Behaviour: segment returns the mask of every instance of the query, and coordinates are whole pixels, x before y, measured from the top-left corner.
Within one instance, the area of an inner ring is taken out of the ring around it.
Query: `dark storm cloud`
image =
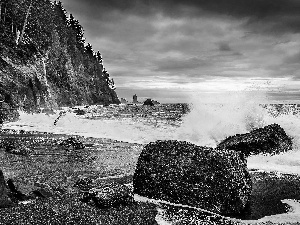
[[[83,13],[88,13],[88,15],[91,20],[100,18],[103,21],[112,19],[111,14],[133,14],[144,17],[158,13],[162,13],[170,17],[192,17],[215,16],[219,16],[224,15],[236,18],[244,18],[248,19],[247,26],[257,32],[272,32],[276,33],[289,31],[294,32],[300,32],[300,1],[296,0],[176,0],[163,0],[108,0],[64,0],[64,1],[72,11],[80,11]]]
[[[82,6],[86,6],[93,10],[93,12],[105,12],[107,10],[114,10],[135,12],[142,15],[146,12],[151,12],[151,10],[160,10],[170,15],[177,16],[174,14],[178,12],[185,13],[183,12],[190,13],[193,15],[200,14],[201,10],[205,10],[214,13],[231,15],[237,17],[241,17],[254,16],[258,18],[264,18],[269,16],[286,15],[297,15],[300,11],[300,2],[297,0],[208,0],[159,0],[102,0],[70,0],[70,4]],[[196,10],[188,11],[183,7],[190,7]]]

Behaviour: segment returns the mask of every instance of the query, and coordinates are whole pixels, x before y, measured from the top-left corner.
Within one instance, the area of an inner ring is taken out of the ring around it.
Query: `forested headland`
[[[91,45],[85,41],[83,28],[71,13],[68,15],[61,2],[53,2],[49,0],[0,0],[0,99],[8,104],[12,107],[19,108],[31,111],[41,107],[52,108],[63,106],[70,106],[88,104],[101,104],[120,103],[115,91],[115,85],[113,80],[103,65],[103,59],[100,51],[94,51]]]

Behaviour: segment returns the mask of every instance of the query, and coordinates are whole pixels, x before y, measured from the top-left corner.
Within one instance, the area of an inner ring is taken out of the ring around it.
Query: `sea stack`
[[[137,99],[137,95],[135,95],[137,94],[133,95],[133,103],[138,103]]]

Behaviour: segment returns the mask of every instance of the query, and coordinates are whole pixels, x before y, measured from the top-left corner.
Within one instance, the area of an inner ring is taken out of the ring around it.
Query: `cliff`
[[[109,75],[103,66],[103,60],[99,50],[96,54],[89,43],[85,43],[83,36],[83,28],[75,18],[71,15],[67,18],[65,10],[60,2],[53,3],[48,0],[39,1],[35,0],[31,1],[27,0],[5,1],[0,1],[0,42],[0,98],[13,107],[20,108],[30,111],[34,110],[40,107],[46,107],[51,108],[61,106],[70,106],[86,104],[99,104],[120,103],[115,91],[114,81]]]

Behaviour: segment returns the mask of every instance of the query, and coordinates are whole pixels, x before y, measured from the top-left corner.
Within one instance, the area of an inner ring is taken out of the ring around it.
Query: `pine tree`
[[[53,22],[55,25],[56,31],[57,31],[61,42],[65,45],[67,44],[68,32],[68,21],[66,13],[66,11],[63,7],[62,3],[60,1],[58,2],[54,2],[53,13],[54,11],[53,20],[54,18]]]
[[[83,49],[84,47],[84,42],[85,42],[83,37],[84,31],[83,33],[83,28],[79,23],[79,21],[74,18],[72,14],[71,13],[68,22],[68,24],[71,29],[71,35],[75,35],[76,46],[80,49]]]
[[[88,43],[85,47],[85,52],[87,53],[88,57],[92,58],[94,53],[94,52],[90,43]]]
[[[97,51],[96,56],[96,60],[97,58],[98,63],[102,65],[103,63],[103,59],[101,54],[100,51]]]

